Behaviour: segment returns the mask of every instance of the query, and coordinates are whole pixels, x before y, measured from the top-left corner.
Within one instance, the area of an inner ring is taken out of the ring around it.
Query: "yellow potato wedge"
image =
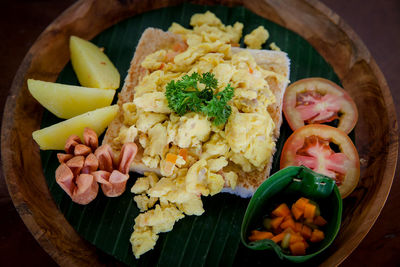
[[[118,111],[118,105],[114,105],[88,112],[72,118],[53,125],[33,132],[32,135],[33,139],[37,142],[42,150],[63,150],[68,137],[73,134],[80,136],[83,141],[83,132],[85,127],[90,127],[99,135],[102,133],[115,117]]]
[[[87,112],[93,110],[104,107],[109,106],[112,102],[115,92],[114,90],[106,90],[102,89],[67,85],[30,79],[28,79],[28,88],[33,97],[43,106],[59,118],[68,119]]]
[[[105,54],[97,46],[90,42],[75,36],[70,36],[70,47],[71,63],[80,83],[82,86],[106,89],[118,89],[120,82],[120,74],[113,64]]]

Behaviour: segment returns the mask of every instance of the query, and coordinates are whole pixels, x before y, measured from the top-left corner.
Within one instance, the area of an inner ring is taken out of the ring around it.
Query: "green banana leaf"
[[[222,193],[212,197],[203,198],[205,213],[201,216],[188,216],[176,223],[171,232],[161,234],[155,249],[143,255],[137,261],[133,256],[129,240],[134,224],[134,218],[140,213],[129,190],[139,175],[131,173],[126,192],[118,198],[107,198],[100,192],[95,200],[86,206],[75,204],[70,199],[55,182],[55,171],[58,166],[56,155],[57,151],[41,151],[43,170],[50,190],[56,204],[69,222],[81,236],[103,251],[130,266],[223,266],[251,264],[258,265],[267,263],[280,264],[279,258],[273,253],[248,250],[240,242],[240,227],[249,200]],[[243,7],[203,6],[186,3],[185,4],[153,11],[127,19],[106,30],[94,38],[92,42],[99,46],[105,48],[105,52],[118,69],[123,79],[126,74],[137,43],[143,31],[148,27],[155,27],[167,30],[172,22],[177,22],[185,27],[189,27],[190,18],[193,14],[209,10],[213,12],[226,24],[231,25],[237,21],[244,23],[243,36],[262,24],[270,33],[270,38],[263,48],[268,49],[269,43],[274,42],[284,51],[288,53],[291,60],[291,81],[314,76],[323,77],[338,83],[340,82],[331,67],[302,37],[251,12]],[[285,121],[281,129],[281,136],[277,144],[277,152],[274,157],[272,173],[278,171],[280,154],[284,142],[292,132]],[[57,82],[75,85],[80,85],[69,62],[60,74]],[[45,110],[43,117],[42,128],[58,122],[57,118]],[[314,260],[315,264],[324,260],[324,255]]]

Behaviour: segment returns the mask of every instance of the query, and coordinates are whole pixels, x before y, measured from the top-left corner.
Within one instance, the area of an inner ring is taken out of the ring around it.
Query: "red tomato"
[[[339,123],[338,128],[348,134],[354,127],[358,118],[358,114],[356,106],[349,94],[336,84],[328,80],[321,78],[306,78],[298,81],[290,85],[286,90],[283,101],[283,110],[286,120],[293,131],[307,124],[317,124],[329,122],[339,118]]]
[[[356,149],[350,138],[342,131],[330,126],[318,124],[311,124],[298,129],[289,137],[284,145],[281,156],[280,164],[280,168],[284,168],[288,166],[298,166],[303,165],[317,172],[335,179],[343,199],[350,194],[357,186],[360,174],[360,168],[359,157]],[[331,147],[335,147],[340,151],[335,151]]]

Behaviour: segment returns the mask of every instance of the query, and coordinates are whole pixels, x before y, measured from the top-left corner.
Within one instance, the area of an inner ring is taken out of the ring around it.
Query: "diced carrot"
[[[182,147],[179,151],[179,154],[186,162],[187,158],[187,149],[183,148]]]
[[[277,217],[273,219],[272,218],[271,225],[273,229],[278,229],[278,228],[282,222],[283,221],[283,217]]]
[[[168,153],[166,156],[166,161],[170,162],[174,164],[175,164],[177,159],[177,155],[172,153]]]
[[[327,221],[321,216],[316,216],[314,219],[314,224],[316,224],[318,226],[323,226],[327,224]]]
[[[302,235],[305,239],[309,239],[311,236],[312,232],[310,228],[308,226],[304,225],[303,225],[301,233]]]
[[[271,238],[271,240],[275,242],[276,243],[277,243],[281,242],[286,234],[287,233],[283,232],[279,234],[274,236],[274,237]]]
[[[252,74],[253,74],[253,70],[250,66],[249,68],[249,73]]]
[[[178,53],[178,52],[173,51],[169,50],[166,54],[164,60],[166,62],[173,62],[173,61],[175,57]]]
[[[305,252],[306,248],[304,243],[300,241],[301,242],[297,242],[289,245],[292,255],[297,256],[301,255],[305,255]]]
[[[292,219],[293,221],[293,219],[292,215],[287,215],[289,216],[284,217],[283,221],[286,221]]]
[[[278,206],[275,210],[272,211],[272,214],[278,217],[285,217],[291,214],[289,209],[287,205],[284,203],[282,203],[282,204]]]
[[[267,232],[255,230],[253,230],[252,233],[253,234],[248,237],[249,241],[254,241],[266,239],[270,239],[274,236],[271,232]]]
[[[326,225],[327,221],[319,214],[319,208],[318,204],[306,198],[300,197],[289,209],[286,203],[283,203],[273,210],[269,217],[264,217],[263,223],[264,227],[268,228],[269,232],[254,230],[249,238],[250,241],[269,239],[278,244],[278,242],[283,249],[290,249],[292,255],[306,255],[306,249],[310,246],[308,242],[320,242],[325,238],[324,233],[317,227]],[[181,155],[181,149],[178,154]]]
[[[290,244],[298,242],[305,240],[304,239],[301,235],[297,234],[293,234],[291,237],[290,242]]]
[[[313,219],[315,215],[316,206],[310,203],[308,203],[305,205],[304,212],[304,218],[313,220]]]
[[[295,222],[295,229],[294,230],[299,233],[301,233],[301,232],[303,226],[303,224],[299,222]]]
[[[186,50],[188,46],[185,42],[177,42],[173,45],[172,49],[177,52],[182,52]]]
[[[280,227],[283,229],[292,228],[294,231],[295,227],[295,223],[293,219],[289,219],[281,223]]]
[[[317,229],[314,229],[311,235],[310,241],[313,242],[319,242],[323,240],[324,238],[324,232],[321,231]]]
[[[292,205],[291,209],[292,213],[296,220],[299,220],[302,215],[303,215],[303,210],[299,209],[296,205]]]
[[[299,209],[304,211],[305,205],[306,204],[310,201],[306,198],[302,197],[296,201],[294,205]]]

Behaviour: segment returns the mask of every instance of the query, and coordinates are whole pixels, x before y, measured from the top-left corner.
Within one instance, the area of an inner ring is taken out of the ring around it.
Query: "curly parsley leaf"
[[[205,72],[207,73],[203,73],[202,77],[199,78],[199,82],[205,85],[207,90],[209,88],[213,89],[216,89],[218,85],[218,82],[216,78],[215,79],[215,75],[209,72]]]
[[[218,82],[213,73],[206,72],[201,75],[195,72],[191,75],[184,75],[181,80],[168,83],[166,87],[166,97],[168,102],[168,106],[180,116],[192,111],[195,112],[200,112],[209,117],[212,118],[214,124],[218,125],[225,124],[231,113],[231,107],[226,103],[234,96],[234,88],[228,84],[223,91],[214,94],[214,90],[217,89]],[[199,83],[204,85],[204,90],[199,90],[198,85]]]
[[[225,123],[228,119],[231,113],[231,107],[226,103],[233,97],[234,93],[234,88],[229,85],[231,84],[228,84],[223,91],[220,92],[214,95],[212,99],[209,101],[207,101],[207,105],[203,106],[202,109],[202,113],[213,119],[213,123],[216,125],[220,125]]]

